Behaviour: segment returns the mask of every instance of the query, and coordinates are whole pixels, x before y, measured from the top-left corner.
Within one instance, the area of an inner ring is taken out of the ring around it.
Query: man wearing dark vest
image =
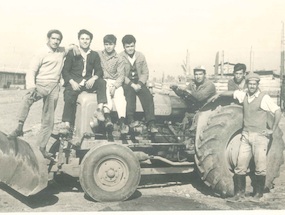
[[[136,121],[134,120],[134,116],[136,109],[136,96],[138,96],[145,114],[145,117],[149,132],[153,133],[157,133],[158,131],[155,124],[154,105],[153,97],[146,85],[149,76],[149,72],[146,60],[143,54],[135,50],[136,38],[132,35],[125,35],[122,39],[124,50],[120,55],[122,58],[124,63],[124,67],[125,77],[123,86],[127,103],[126,112],[127,120],[130,127],[136,127]]]
[[[231,202],[240,202],[245,200],[246,176],[250,161],[253,156],[255,167],[255,172],[256,180],[254,185],[256,192],[251,200],[249,201],[258,202],[263,195],[263,191],[265,186],[265,180],[267,171],[266,166],[266,156],[270,137],[278,126],[278,124],[281,118],[281,110],[266,93],[260,91],[259,86],[260,79],[258,75],[251,72],[246,77],[247,90],[243,90],[229,91],[221,93],[220,95],[229,96],[231,95],[241,103],[243,103],[243,110],[244,114],[243,119],[243,128],[240,147],[237,161],[237,165],[234,170],[234,187],[236,192],[234,197],[226,199]],[[274,120],[272,128],[267,128],[267,112],[274,114]]]

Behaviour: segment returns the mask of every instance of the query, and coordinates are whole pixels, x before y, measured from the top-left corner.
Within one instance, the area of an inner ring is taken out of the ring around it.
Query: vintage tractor
[[[142,174],[153,174],[188,173],[197,170],[203,181],[216,193],[223,197],[234,195],[233,176],[233,170],[236,164],[242,126],[242,107],[232,99],[221,97],[214,102],[210,101],[194,112],[195,99],[185,91],[180,98],[169,88],[153,88],[155,107],[156,123],[159,129],[157,134],[149,134],[144,123],[144,116],[140,102],[137,102],[137,120],[141,123],[136,127],[131,129],[128,135],[120,135],[117,124],[115,124],[113,133],[106,132],[103,125],[94,120],[93,113],[97,105],[95,93],[83,93],[78,97],[75,129],[72,137],[59,134],[54,135],[55,141],[50,148],[50,152],[54,155],[56,162],[47,162],[40,153],[37,147],[31,145],[19,138],[12,140],[8,140],[6,134],[0,132],[0,180],[19,192],[26,196],[36,194],[47,186],[49,180],[62,174],[66,174],[79,179],[81,186],[87,195],[97,201],[122,201],[127,199],[137,190]],[[268,158],[267,165],[270,172],[266,179],[266,189],[272,188],[274,179],[278,177],[280,167],[283,162],[284,143],[282,139],[282,131],[278,128],[272,137],[268,151]],[[273,116],[268,115],[268,127],[272,125]],[[112,113],[114,122],[116,122],[117,115],[115,109]]]

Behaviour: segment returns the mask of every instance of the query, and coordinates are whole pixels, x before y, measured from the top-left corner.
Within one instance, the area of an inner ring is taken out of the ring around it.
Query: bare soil
[[[152,176],[146,176],[142,178],[140,185],[137,191],[128,201],[122,202],[99,203],[94,201],[85,195],[77,180],[69,177],[64,177],[56,181],[50,181],[48,187],[34,196],[26,197],[18,193],[2,183],[0,183],[0,212],[67,212],[108,211],[159,211],[171,210],[175,211],[186,210],[258,210],[262,209],[271,210],[285,210],[285,168],[284,164],[281,168],[280,176],[274,181],[275,185],[270,192],[265,194],[262,202],[258,203],[252,203],[248,201],[243,203],[229,203],[224,199],[217,196],[201,181],[196,173],[172,175]],[[21,100],[26,91],[22,90],[10,90],[6,91],[0,91],[0,130],[7,133],[14,129],[17,124],[17,115]],[[34,145],[36,135],[40,127],[42,100],[32,106],[30,113],[24,128],[25,134],[24,139]],[[55,123],[60,123],[63,106],[62,90],[61,92],[55,118]],[[283,116],[279,126],[285,131],[285,120]],[[251,190],[250,183],[247,183],[247,192]],[[54,141],[51,137],[50,144]]]

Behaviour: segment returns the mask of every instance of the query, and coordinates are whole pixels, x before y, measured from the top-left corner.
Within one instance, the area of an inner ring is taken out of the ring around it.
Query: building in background
[[[26,72],[17,72],[7,71],[9,70],[1,71],[0,69],[0,89],[25,89],[25,80]]]

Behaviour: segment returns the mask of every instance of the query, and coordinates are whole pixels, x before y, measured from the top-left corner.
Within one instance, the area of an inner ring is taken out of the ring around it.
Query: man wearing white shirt
[[[263,195],[267,171],[266,166],[266,159],[269,141],[269,139],[276,129],[281,118],[281,110],[266,93],[260,91],[259,86],[260,79],[258,75],[254,73],[250,73],[246,78],[247,90],[242,90],[230,91],[221,93],[220,95],[229,96],[233,95],[234,99],[236,99],[241,103],[243,103],[244,110],[243,123],[243,127],[240,147],[237,161],[237,165],[234,170],[234,184],[236,193],[234,197],[228,199],[228,201],[237,202],[244,201],[245,196],[246,178],[245,179],[251,158],[254,158],[256,180],[254,185],[256,192],[251,200],[251,201],[258,202]],[[268,111],[274,115],[274,120],[272,128],[267,128],[267,115]]]

